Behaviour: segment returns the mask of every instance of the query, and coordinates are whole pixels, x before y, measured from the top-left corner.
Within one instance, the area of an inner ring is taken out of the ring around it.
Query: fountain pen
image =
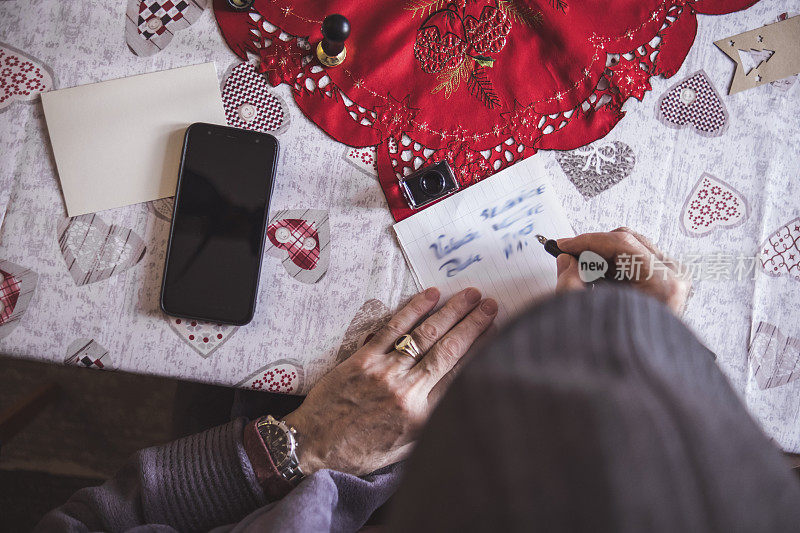
[[[556,241],[552,239],[548,239],[541,235],[537,234],[536,238],[544,247],[545,251],[551,255],[556,258],[560,255],[567,252],[560,250],[558,246]],[[572,255],[577,258],[573,253],[568,255]]]

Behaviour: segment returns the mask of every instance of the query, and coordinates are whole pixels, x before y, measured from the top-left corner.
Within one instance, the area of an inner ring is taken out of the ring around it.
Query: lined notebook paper
[[[549,178],[540,156],[533,156],[394,225],[399,242],[418,285],[425,289],[434,285],[442,291],[442,303],[461,289],[474,286],[480,289],[485,297],[494,297],[499,303],[498,322],[503,323],[525,309],[534,301],[553,292],[556,280],[556,261],[535,238],[537,233],[552,239],[575,235],[563,209],[552,191]]]

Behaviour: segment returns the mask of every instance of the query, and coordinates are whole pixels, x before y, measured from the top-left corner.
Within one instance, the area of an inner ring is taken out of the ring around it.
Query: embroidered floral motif
[[[295,39],[288,41],[283,41],[275,37],[268,53],[261,56],[261,63],[259,66],[259,71],[265,74],[270,84],[275,87],[283,83],[291,84],[297,76],[302,68],[303,51],[298,47]]]
[[[438,75],[439,84],[433,89],[434,93],[444,90],[445,98],[449,98],[459,87],[462,81],[467,81],[468,91],[490,108],[498,107],[501,102],[495,91],[486,69],[494,66],[495,58],[489,54],[497,54],[503,50],[512,27],[512,17],[532,25],[540,20],[541,13],[533,13],[529,8],[525,10],[516,7],[512,0],[499,0],[492,5],[475,6],[467,3],[459,8],[456,4],[449,4],[446,8],[434,12],[424,20],[418,31],[414,47],[414,56],[424,72]]]
[[[403,132],[409,130],[410,124],[416,113],[411,107],[409,102],[410,98],[407,96],[403,101],[397,100],[390,96],[387,105],[376,107],[377,121],[387,128],[388,133],[397,138],[401,137]]]
[[[452,70],[458,68],[463,62],[465,58],[464,53],[467,48],[467,43],[454,33],[447,31],[443,36],[438,26],[422,26],[418,32],[414,47],[414,55],[423,71],[429,73],[437,73],[443,70]],[[454,18],[455,12],[451,10],[446,10],[443,19]]]
[[[511,29],[512,23],[505,11],[493,6],[484,6],[478,19],[469,14],[465,16],[463,22],[467,40],[471,45],[475,53],[482,55],[495,54],[501,52],[506,45],[507,37]]]
[[[522,106],[516,101],[514,111],[503,115],[507,120],[515,139],[519,142],[527,146],[534,146],[537,140],[541,137],[542,133],[537,124],[541,118],[540,114],[535,113],[532,106]]]
[[[620,63],[616,68],[612,69],[612,82],[618,87],[621,94],[624,98],[632,96],[641,101],[645,93],[652,89],[649,79],[651,75],[650,71],[642,69],[638,61],[628,61]]]
[[[591,143],[607,133],[622,117],[621,107],[629,96],[640,98],[649,88],[650,75],[672,76],[680,67],[684,52],[694,39],[693,23],[697,13],[727,13],[747,7],[753,0],[706,0],[689,4],[686,0],[660,0],[649,9],[622,11],[596,25],[591,12],[612,6],[551,0],[536,3],[523,0],[403,0],[411,18],[385,21],[397,25],[397,43],[386,52],[412,49],[415,60],[395,63],[403,78],[374,76],[352,61],[334,70],[320,68],[311,51],[320,36],[312,2],[292,2],[291,27],[281,28],[286,0],[259,1],[246,15],[222,9],[226,0],[215,0],[215,14],[226,41],[243,61],[249,53],[267,58],[277,54],[275,46],[285,49],[289,32],[293,69],[280,72],[272,82],[285,80],[303,113],[336,139],[352,147],[377,146],[376,161],[378,177],[396,221],[413,214],[401,194],[397,180],[431,161],[444,159],[468,169],[453,169],[464,187],[543,149],[562,150]],[[556,55],[547,54],[551,47],[542,48],[542,57],[511,58],[528,41],[552,43],[559,38],[563,49]],[[378,46],[371,38],[357,32],[351,38],[352,46]],[[509,73],[521,70],[530,71],[528,78],[516,76],[512,85],[498,83]],[[460,145],[452,135],[457,124],[465,129]],[[470,113],[477,95],[486,106]],[[549,66],[554,57],[561,62],[557,75]],[[458,105],[459,113],[441,112],[450,104]],[[310,35],[309,44],[293,35]],[[282,67],[268,61],[265,70]],[[456,151],[470,151],[470,155],[457,156]],[[541,11],[548,13],[543,24]],[[587,24],[573,24],[573,18]]]
[[[480,153],[470,149],[466,143],[462,141],[456,140],[451,142],[444,154],[445,159],[454,171],[459,182],[464,186],[469,186],[491,175],[492,169],[488,162]]]

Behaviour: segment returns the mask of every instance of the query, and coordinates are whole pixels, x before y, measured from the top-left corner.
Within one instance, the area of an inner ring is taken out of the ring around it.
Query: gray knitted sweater
[[[395,465],[362,478],[324,469],[308,477],[288,495],[277,502],[268,502],[257,482],[242,442],[244,419],[238,419],[228,424],[161,446],[146,449],[135,454],[117,474],[102,486],[83,489],[74,494],[67,503],[46,515],[34,530],[43,532],[60,531],[82,532],[89,531],[261,531],[353,531],[361,527],[375,510],[386,501],[396,487],[399,471]]]
[[[800,531],[800,487],[775,449],[750,417],[707,351],[685,326],[656,301],[630,290],[603,287],[551,299],[520,317],[474,357],[452,385],[426,427],[395,502],[392,531],[610,531],[747,531]],[[356,531],[394,491],[400,471],[393,466],[362,479],[330,470],[312,474],[280,501],[268,502],[257,482],[242,443],[243,419],[135,455],[117,475],[102,486],[82,490],[40,522],[37,531]]]

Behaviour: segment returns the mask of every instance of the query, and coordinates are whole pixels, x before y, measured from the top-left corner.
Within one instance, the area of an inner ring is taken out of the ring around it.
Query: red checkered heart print
[[[310,270],[316,267],[320,253],[319,235],[313,226],[303,220],[293,219],[283,219],[269,226],[267,232],[269,238],[273,245],[287,251],[292,262],[302,269]]]
[[[26,311],[34,293],[38,280],[38,275],[33,271],[8,261],[0,260],[0,339],[6,337],[13,331]]]
[[[701,70],[675,85],[660,98],[656,107],[657,118],[666,125],[673,128],[693,128],[699,135],[711,137],[722,135],[728,124],[728,114],[721,98],[711,83],[705,72]]]
[[[327,212],[322,210],[308,209],[306,210],[288,210],[275,213],[270,220],[267,230],[268,242],[266,248],[267,254],[281,258],[284,269],[294,278],[304,283],[312,284],[317,282],[326,274],[330,260],[330,229]]]
[[[13,312],[19,296],[19,282],[13,275],[8,272],[0,270],[0,325],[5,324],[10,318]]]
[[[153,55],[167,46],[176,32],[187,28],[201,16],[209,0],[129,0],[126,13],[126,41],[130,48],[136,55],[143,56]]]
[[[161,35],[167,31],[167,25],[175,21],[181,21],[184,17],[184,12],[189,8],[190,4],[187,0],[177,0],[174,2],[171,0],[162,1],[156,0],[144,0],[139,2],[139,13],[137,19],[137,25],[139,32],[143,35],[145,39],[149,39],[156,35]]]
[[[240,63],[234,67],[226,80],[222,91],[222,95],[227,121],[230,126],[256,131],[278,133],[284,130],[288,125],[288,113],[285,104],[282,99],[270,91],[264,75],[258,73],[251,63]]]

